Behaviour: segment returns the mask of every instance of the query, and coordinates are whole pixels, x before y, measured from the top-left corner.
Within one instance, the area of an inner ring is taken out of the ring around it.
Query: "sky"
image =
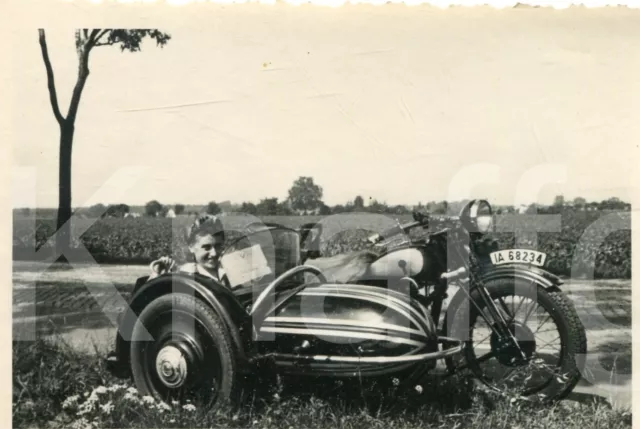
[[[175,14],[168,20],[139,19],[143,26],[155,25],[173,37],[163,50],[145,42],[141,53],[123,53],[116,47],[99,47],[90,54],[90,75],[79,106],[73,152],[73,206],[98,202],[137,205],[155,199],[165,204],[205,204],[209,201],[256,202],[265,197],[286,198],[288,190],[298,176],[310,176],[323,188],[325,204],[343,204],[359,195],[393,204],[414,204],[442,199],[487,198],[496,204],[551,203],[556,194],[598,201],[614,196],[631,201],[632,172],[638,147],[639,27],[634,16],[621,10],[440,10],[427,7],[376,7],[319,8],[287,6],[210,6],[207,13]],[[12,49],[9,69],[14,177],[14,206],[57,206],[58,130],[49,102],[45,74],[35,26],[21,30]],[[47,26],[47,39],[62,111],[66,113],[77,69],[72,26]],[[105,191],[105,183],[127,167],[139,175]]]

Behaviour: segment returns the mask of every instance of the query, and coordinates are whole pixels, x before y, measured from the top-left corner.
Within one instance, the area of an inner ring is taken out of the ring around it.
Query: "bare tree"
[[[141,42],[146,38],[155,39],[158,46],[163,46],[170,40],[171,36],[158,30],[138,29],[129,30],[119,29],[79,29],[75,31],[75,42],[78,59],[78,74],[66,116],[62,114],[58,101],[54,78],[53,68],[49,57],[44,29],[39,29],[39,41],[46,70],[49,95],[54,116],[60,129],[59,164],[59,196],[57,222],[57,227],[59,234],[56,244],[59,250],[68,249],[70,244],[70,227],[69,220],[72,214],[71,197],[71,173],[72,151],[75,122],[82,93],[89,75],[89,55],[93,48],[103,46],[119,45],[122,51],[128,51],[133,52],[140,51]]]

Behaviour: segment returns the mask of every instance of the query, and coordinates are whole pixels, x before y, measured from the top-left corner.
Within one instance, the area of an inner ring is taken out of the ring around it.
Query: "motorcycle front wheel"
[[[496,333],[496,325],[478,291],[474,290],[471,295],[479,308],[466,300],[446,316],[449,335],[465,341],[465,352],[457,359],[450,359],[446,362],[450,370],[457,370],[462,366],[471,370],[475,377],[492,390],[523,396],[536,395],[543,402],[557,401],[566,397],[580,380],[587,350],[586,334],[575,308],[565,295],[557,288],[547,289],[529,281],[513,278],[501,278],[486,282],[485,286],[516,342]]]

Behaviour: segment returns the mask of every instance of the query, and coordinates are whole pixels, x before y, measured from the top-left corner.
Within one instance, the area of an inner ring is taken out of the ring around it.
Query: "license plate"
[[[497,251],[490,254],[491,261],[495,265],[499,265],[511,263],[518,263],[529,264],[539,266],[543,266],[546,259],[546,254],[541,252],[527,249],[507,249],[505,250]]]

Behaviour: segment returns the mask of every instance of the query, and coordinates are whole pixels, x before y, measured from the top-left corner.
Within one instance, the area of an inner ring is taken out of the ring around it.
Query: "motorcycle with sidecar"
[[[231,289],[201,274],[169,273],[150,280],[145,276],[137,281],[127,307],[120,316],[115,348],[106,362],[115,373],[132,378],[140,392],[162,400],[200,398],[213,405],[235,401],[244,379],[266,368],[284,375],[339,378],[393,378],[416,384],[442,360],[449,375],[467,369],[486,386],[496,390],[517,389],[521,396],[535,395],[543,401],[556,401],[567,396],[579,381],[587,349],[585,330],[572,303],[561,290],[562,280],[544,269],[546,254],[530,249],[503,249],[479,244],[493,226],[492,206],[485,200],[471,200],[458,216],[450,218],[450,227],[429,232],[429,215],[414,213],[412,222],[369,236],[373,253],[364,270],[348,282],[331,281],[316,262],[321,260],[318,250],[301,250],[317,224],[307,224],[298,230],[275,224],[265,224],[250,228],[226,247],[221,260],[232,285]],[[422,227],[427,233],[418,238],[410,238],[410,230]],[[393,247],[385,244],[398,235],[405,238]]]

